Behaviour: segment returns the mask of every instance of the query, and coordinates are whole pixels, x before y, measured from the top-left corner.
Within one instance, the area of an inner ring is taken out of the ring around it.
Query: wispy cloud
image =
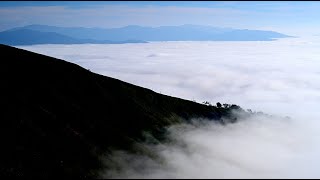
[[[222,126],[213,122],[196,119],[193,124],[182,124],[170,127],[167,137],[170,140],[165,143],[156,145],[144,144],[139,144],[139,148],[143,147],[144,151],[148,151],[154,156],[139,155],[122,151],[115,151],[108,156],[102,158],[110,168],[101,172],[101,177],[106,178],[200,178],[316,178],[320,175],[317,168],[320,157],[317,152],[320,148],[317,142],[317,128],[303,124],[302,126],[297,121],[255,116],[249,119],[240,119],[238,123]]]
[[[268,30],[276,30],[278,29],[291,30],[295,27],[301,29],[301,27],[311,29],[320,27],[320,25],[317,21],[320,17],[318,11],[319,5],[306,3],[301,7],[284,2],[280,3],[265,3],[268,5],[262,6],[264,2],[258,3],[252,3],[246,2],[242,3],[236,2],[222,2],[214,4],[208,4],[208,7],[204,6],[184,6],[177,3],[170,5],[163,6],[155,5],[137,5],[127,4],[101,5],[99,6],[94,4],[80,7],[66,6],[61,5],[57,6],[32,6],[10,7],[0,7],[0,29],[6,29],[18,26],[22,26],[32,24],[43,24],[61,26],[101,27],[118,27],[130,25],[155,26],[191,24],[208,25],[224,27],[245,28],[256,28],[260,29],[264,27],[274,28]],[[299,31],[297,28],[293,30]]]
[[[202,24],[209,20],[217,23],[217,21],[222,22],[226,20],[231,16],[238,17],[246,12],[230,9],[190,7],[156,7],[152,6],[144,7],[131,7],[123,5],[110,5],[108,6],[99,6],[94,8],[80,9],[71,9],[63,6],[33,7],[5,8],[0,8],[1,22],[3,23],[7,23],[11,22],[12,26],[26,25],[26,22],[37,24],[45,24],[65,26],[79,26],[90,27],[94,26],[99,27],[116,27],[129,25],[133,24],[151,26],[187,24]]]

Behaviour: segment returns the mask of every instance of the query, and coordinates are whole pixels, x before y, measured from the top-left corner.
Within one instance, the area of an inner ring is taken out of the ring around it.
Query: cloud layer
[[[320,88],[320,72],[318,68],[320,64],[320,54],[318,50],[320,39],[302,39],[290,38],[269,42],[155,42],[144,44],[95,45],[41,45],[20,47],[33,51],[68,60],[98,73],[117,78],[132,83],[149,88],[161,93],[197,101],[202,101],[235,103],[247,108],[264,111],[268,113],[284,115],[293,113],[297,115],[301,112],[305,116],[305,112],[316,113],[316,108],[320,98],[319,92]],[[291,112],[298,107],[299,111]]]
[[[319,165],[320,135],[318,131],[320,113],[318,109],[320,97],[320,65],[319,38],[307,39],[290,38],[269,42],[153,42],[145,44],[89,45],[47,45],[25,46],[21,48],[67,60],[73,62],[98,73],[113,77],[138,85],[150,88],[157,92],[201,102],[206,101],[238,104],[242,107],[271,114],[293,117],[291,121],[284,121],[277,119],[262,119],[258,117],[223,127],[211,123],[188,125],[181,125],[181,127],[171,127],[169,139],[179,143],[164,144],[154,147],[147,144],[142,145],[152,150],[165,161],[158,162],[151,159],[126,153],[115,152],[114,158],[124,167],[123,171],[113,171],[110,176],[117,177],[228,177],[320,177],[316,169]]]
[[[104,158],[108,164],[113,161],[112,169],[106,172],[102,172],[101,177],[108,178],[316,178],[320,176],[317,168],[319,164],[319,148],[315,134],[316,129],[304,125],[299,128],[299,123],[293,120],[288,120],[273,118],[265,118],[256,116],[251,119],[243,119],[238,123],[223,126],[207,121],[200,122],[197,120],[192,124],[184,124],[170,127],[168,136],[169,142],[155,146],[143,144],[143,148],[147,149],[158,157],[157,159],[144,155],[133,154],[121,151],[116,151],[107,158]]]

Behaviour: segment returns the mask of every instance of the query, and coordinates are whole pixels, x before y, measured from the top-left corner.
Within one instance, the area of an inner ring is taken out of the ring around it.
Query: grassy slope
[[[207,106],[190,101],[163,95],[154,92],[122,81],[93,73],[77,65],[61,60],[11,47],[0,45],[1,52],[0,57],[1,104],[2,108],[0,115],[1,123],[1,132],[0,175],[19,176],[62,177],[95,177],[95,170],[100,168],[99,156],[111,147],[129,149],[132,141],[142,140],[141,131],[147,131],[159,138],[164,127],[175,122],[178,116],[187,119],[194,117],[203,117],[220,120],[221,116],[228,114],[229,110]]]

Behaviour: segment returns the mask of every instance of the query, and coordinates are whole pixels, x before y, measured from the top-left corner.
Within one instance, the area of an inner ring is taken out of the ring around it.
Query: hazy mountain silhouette
[[[87,43],[96,44],[113,44],[134,43],[146,43],[145,41],[135,40],[114,41],[104,40],[97,40],[82,38],[78,38],[72,37],[65,35],[60,34],[56,32],[49,32],[30,29],[26,28],[27,29],[21,28],[23,29],[16,29],[0,32],[0,43],[8,45],[25,45],[46,44],[89,44]]]
[[[108,153],[110,149],[122,149],[131,150],[134,142],[144,141],[143,132],[148,132],[161,141],[166,126],[196,117],[208,118],[222,123],[222,117],[235,120],[231,113],[232,109],[242,109],[234,105],[225,108],[205,105],[182,99],[168,96],[112,78],[93,73],[77,65],[61,60],[0,44],[1,54],[0,68],[1,91],[0,98],[1,110],[0,117],[1,121],[0,176],[37,177],[96,177],[99,170],[103,167],[100,161],[100,155]]]
[[[42,32],[26,29],[22,29],[18,30],[14,30],[2,32],[0,34],[0,39],[1,43],[11,45],[21,45],[42,44],[54,44],[58,43],[67,44],[75,44],[81,42],[77,40],[77,39],[63,35],[53,32]]]
[[[26,29],[44,32],[54,32],[63,35],[78,39],[108,40],[111,41],[124,41],[132,39],[134,40],[153,41],[269,41],[275,38],[279,38],[292,37],[287,35],[272,31],[252,30],[243,29],[221,28],[207,26],[193,25],[171,26],[149,27],[145,27],[133,25],[123,27],[119,28],[112,28],[108,29],[98,28],[69,27],[60,27],[41,25],[30,25],[23,27],[15,28],[12,30]]]

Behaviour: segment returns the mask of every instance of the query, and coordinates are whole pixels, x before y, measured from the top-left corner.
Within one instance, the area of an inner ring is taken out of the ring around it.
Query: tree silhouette
[[[210,102],[206,101],[204,101],[203,104],[208,106],[212,106]]]

